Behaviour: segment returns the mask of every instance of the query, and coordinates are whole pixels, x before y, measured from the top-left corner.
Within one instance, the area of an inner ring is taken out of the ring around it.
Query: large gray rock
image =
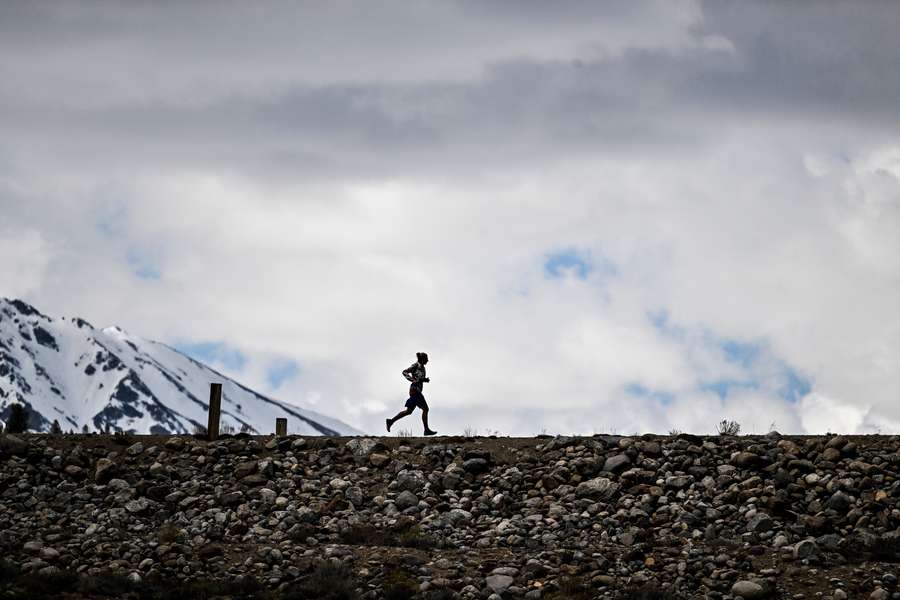
[[[850,508],[851,504],[851,500],[849,496],[843,492],[837,491],[831,496],[827,502],[828,507],[842,514],[847,512]]]
[[[819,548],[815,541],[811,540],[803,540],[795,544],[793,554],[795,560],[800,560],[812,557],[819,553]]]
[[[493,574],[486,577],[486,584],[489,589],[498,594],[502,594],[513,584],[514,580],[513,576],[498,574]]]
[[[737,452],[730,462],[736,466],[742,468],[753,468],[761,465],[762,461],[761,457],[755,453],[747,452]]]
[[[346,443],[346,447],[357,457],[364,457],[379,449],[382,449],[386,446],[375,438],[355,438]]]
[[[395,501],[395,505],[401,510],[415,506],[418,504],[418,500],[417,496],[408,490],[403,490],[397,497]]]
[[[463,462],[463,467],[466,472],[477,474],[487,471],[489,467],[487,459],[482,458],[471,458]]]
[[[388,455],[380,453],[373,453],[368,457],[371,465],[377,468],[383,467],[390,462],[390,458]]]
[[[678,490],[683,489],[689,486],[693,481],[693,476],[687,475],[683,475],[679,476],[670,476],[666,478],[665,483],[666,487],[671,488]]]
[[[147,499],[142,497],[126,502],[125,507],[127,511],[133,514],[142,514],[146,512],[151,507],[151,502]]]
[[[27,553],[34,555],[38,554],[44,546],[43,542],[36,540],[26,542],[23,546],[23,550]]]
[[[765,598],[767,594],[765,588],[760,584],[747,580],[739,580],[731,587],[731,594],[735,596],[740,596],[746,600],[753,600]]]
[[[609,457],[605,460],[604,465],[602,470],[613,473],[617,473],[626,469],[631,463],[630,458],[624,454],[620,454]]]
[[[611,498],[619,489],[619,485],[607,478],[599,477],[580,483],[575,490],[576,496],[582,498],[587,497],[587,498],[607,500]]]
[[[234,471],[234,477],[237,479],[241,479],[250,475],[256,473],[258,467],[257,465],[257,461],[247,461],[238,464]]]
[[[769,531],[774,528],[774,521],[767,515],[763,513],[759,513],[752,517],[747,526],[747,531],[750,532],[759,534]]]
[[[0,434],[0,457],[7,456],[21,456],[27,454],[28,443],[15,435],[9,434]]]
[[[422,471],[416,470],[402,470],[397,474],[396,483],[399,490],[406,490],[415,493],[419,492],[424,488],[427,481]]]
[[[114,476],[117,472],[117,465],[111,460],[107,458],[100,458],[97,462],[95,468],[95,480],[98,484],[103,485],[107,484]]]
[[[358,508],[361,507],[364,501],[364,493],[362,489],[358,486],[352,486],[344,490],[344,496],[348,501],[352,502],[354,506]]]
[[[448,512],[445,517],[446,521],[451,525],[455,527],[466,523],[470,523],[473,517],[471,512],[456,508],[458,509],[453,509]]]

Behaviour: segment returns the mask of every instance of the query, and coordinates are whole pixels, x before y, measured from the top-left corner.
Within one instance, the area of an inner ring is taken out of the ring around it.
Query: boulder
[[[467,472],[475,474],[479,474],[487,471],[489,467],[487,460],[483,458],[471,458],[463,462],[463,469]]]
[[[796,543],[793,552],[793,556],[795,560],[800,560],[812,557],[818,554],[819,550],[818,546],[814,540],[803,540]]]
[[[403,490],[397,497],[395,501],[395,505],[401,510],[415,506],[418,504],[418,499],[416,495],[409,491]]]
[[[100,458],[97,462],[95,468],[94,478],[97,483],[101,485],[107,484],[118,472],[118,467],[113,461],[107,458]]]
[[[837,491],[830,497],[826,503],[827,507],[832,509],[839,513],[844,514],[850,509],[852,502],[849,496],[845,493],[841,491]]]
[[[23,456],[27,453],[28,447],[28,443],[24,440],[12,434],[0,434],[0,458],[7,456]]]
[[[588,498],[606,500],[611,499],[619,489],[619,485],[607,478],[599,477],[578,484],[575,490],[576,496],[582,498]]]
[[[631,460],[626,454],[619,454],[606,458],[602,470],[611,473],[617,473],[626,469],[631,464]]]
[[[492,574],[485,578],[487,587],[496,594],[502,594],[513,584],[514,580],[512,576],[500,574]]]
[[[746,469],[754,468],[760,466],[763,462],[761,457],[754,453],[743,451],[744,452],[739,452],[734,455],[731,460],[732,464],[738,467]]]
[[[757,533],[757,534],[766,532],[772,530],[774,526],[773,520],[767,515],[762,513],[758,513],[748,522],[747,529],[748,532]]]
[[[372,453],[369,457],[369,461],[371,465],[377,468],[383,467],[390,462],[390,456],[380,453]]]
[[[396,481],[397,488],[401,490],[406,490],[415,493],[420,492],[425,486],[427,481],[422,471],[416,470],[402,470],[397,474]]]
[[[257,472],[257,461],[247,461],[238,464],[234,471],[234,477],[237,479],[242,479]]]
[[[739,580],[731,586],[731,594],[734,596],[739,596],[747,600],[755,600],[765,598],[767,595],[765,588],[761,585],[755,582],[747,580]]]
[[[378,440],[373,438],[353,438],[344,446],[351,451],[354,456],[359,457],[364,457],[369,455],[376,450],[385,448],[384,444]]]

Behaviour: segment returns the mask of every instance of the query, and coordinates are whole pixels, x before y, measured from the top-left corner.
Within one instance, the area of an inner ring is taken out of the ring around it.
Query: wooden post
[[[222,383],[210,383],[210,395],[207,432],[209,441],[216,441],[219,435],[220,417],[220,413],[222,393]]]
[[[287,437],[287,418],[276,418],[276,437]]]

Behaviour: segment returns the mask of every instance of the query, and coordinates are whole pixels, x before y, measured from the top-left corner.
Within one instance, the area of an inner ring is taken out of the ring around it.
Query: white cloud
[[[38,230],[29,228],[18,229],[8,224],[4,227],[0,227],[0,296],[12,298],[34,294],[43,282],[48,264],[52,256],[52,248]]]
[[[799,412],[802,424],[805,430],[816,432],[865,433],[861,430],[867,411],[866,407],[843,402],[818,393],[811,393],[800,401]]]

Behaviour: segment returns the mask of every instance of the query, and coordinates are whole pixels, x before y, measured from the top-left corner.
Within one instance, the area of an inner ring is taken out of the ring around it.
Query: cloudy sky
[[[0,295],[26,299],[48,314],[78,316],[172,344],[266,394],[317,409],[374,434],[407,398],[401,372],[421,349],[430,353],[432,427],[443,433],[480,433],[711,432],[721,418],[735,419],[751,432],[897,432],[900,421],[900,7],[894,2],[620,2],[381,1],[116,3],[69,0],[57,3],[4,1],[0,13]],[[418,416],[397,426],[420,431]]]

